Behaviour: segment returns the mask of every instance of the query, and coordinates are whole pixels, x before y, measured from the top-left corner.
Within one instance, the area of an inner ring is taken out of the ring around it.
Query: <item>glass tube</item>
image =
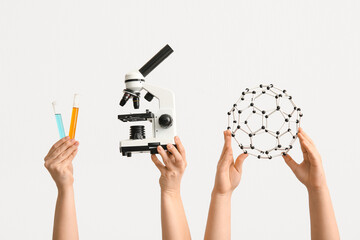
[[[69,135],[70,139],[74,139],[75,137],[75,135],[77,123],[79,108],[79,94],[75,94],[74,97],[74,99],[72,113],[70,125]]]
[[[55,100],[53,103],[52,103],[55,115],[55,117],[57,125],[60,138],[60,139],[66,137],[64,128],[61,114],[58,110],[57,108],[57,104]]]

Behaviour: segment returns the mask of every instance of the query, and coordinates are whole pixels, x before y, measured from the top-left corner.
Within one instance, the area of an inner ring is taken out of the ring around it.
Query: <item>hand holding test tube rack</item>
[[[74,94],[73,106],[71,120],[70,124],[69,137],[72,139],[74,139],[76,130],[78,115],[79,109],[79,94]],[[62,116],[58,108],[57,103],[56,101],[52,102],[52,103],[55,115],[55,117],[59,133],[60,139],[66,137],[62,119]]]

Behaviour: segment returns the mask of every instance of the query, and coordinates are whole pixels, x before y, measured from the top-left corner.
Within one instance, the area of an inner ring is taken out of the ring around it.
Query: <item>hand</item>
[[[45,161],[44,165],[48,170],[55,182],[59,190],[64,189],[72,185],[74,180],[73,177],[73,168],[72,161],[76,155],[78,150],[79,142],[69,138],[70,137],[66,137],[61,139],[53,145],[44,159]]]
[[[174,137],[177,148],[172,144],[168,144],[167,147],[168,153],[160,146],[157,147],[158,152],[162,158],[163,163],[157,158],[155,154],[152,154],[151,157],[152,160],[161,173],[159,181],[162,192],[180,194],[180,185],[183,174],[187,165],[184,146],[182,144],[179,137]]]
[[[324,171],[323,169],[321,157],[314,144],[314,143],[306,133],[300,128],[299,129],[298,136],[300,141],[301,149],[303,153],[303,161],[299,164],[294,161],[289,155],[282,155],[286,163],[294,173],[297,178],[301,182],[306,186],[308,190],[315,190],[320,189],[327,186]]]
[[[213,194],[227,195],[231,195],[233,191],[238,185],[240,183],[242,172],[242,166],[244,161],[249,154],[242,154],[238,156],[235,162],[234,161],[233,153],[231,143],[232,138],[231,134],[232,133],[228,130],[224,132],[224,137],[225,141],[222,153],[220,159],[218,163],[217,170],[213,192]]]

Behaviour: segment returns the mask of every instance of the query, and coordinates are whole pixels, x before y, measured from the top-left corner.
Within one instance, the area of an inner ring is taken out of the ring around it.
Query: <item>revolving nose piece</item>
[[[133,103],[134,109],[139,109],[140,101],[138,96],[133,96]]]
[[[132,96],[128,93],[124,93],[124,94],[120,102],[120,106],[124,106],[130,98]]]

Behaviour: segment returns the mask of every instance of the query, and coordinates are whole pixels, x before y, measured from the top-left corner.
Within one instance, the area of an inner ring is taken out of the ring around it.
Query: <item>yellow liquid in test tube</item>
[[[69,134],[70,139],[74,139],[75,137],[75,135],[77,123],[79,108],[79,94],[75,94],[74,96],[74,100],[72,112],[70,127]]]

